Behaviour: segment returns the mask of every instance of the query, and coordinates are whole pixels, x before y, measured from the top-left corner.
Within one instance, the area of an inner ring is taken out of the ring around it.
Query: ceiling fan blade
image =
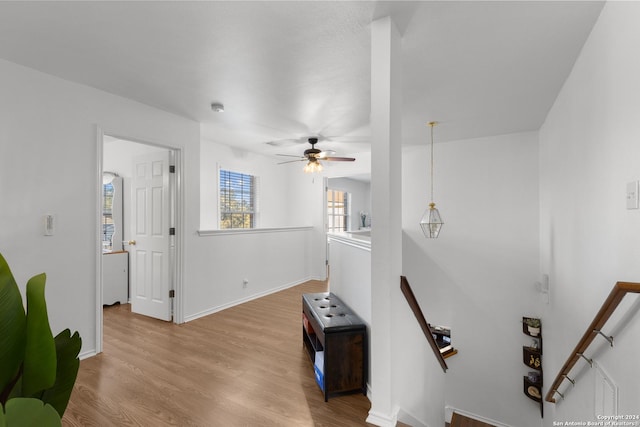
[[[302,158],[302,159],[286,161],[285,162],[281,162],[277,163],[278,165],[290,163],[304,161],[308,160],[306,158]]]
[[[347,157],[326,157],[321,160],[330,161],[353,161],[357,160],[355,158]]]
[[[324,159],[333,154],[335,154],[335,151],[331,150],[327,150],[319,153],[315,156],[317,159]]]
[[[290,157],[295,157],[302,160],[304,159],[304,157],[297,155],[278,154],[276,154],[277,156]]]

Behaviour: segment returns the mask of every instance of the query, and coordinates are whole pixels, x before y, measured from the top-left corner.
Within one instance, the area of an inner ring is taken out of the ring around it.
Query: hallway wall
[[[541,270],[550,276],[551,302],[544,313],[545,335],[545,383],[550,384],[603,303],[616,281],[640,282],[640,210],[626,210],[626,183],[640,180],[640,96],[640,59],[637,54],[640,37],[640,2],[608,2],[584,47],[582,52],[540,131],[541,243]],[[618,414],[639,414],[640,368],[633,357],[640,352],[640,318],[638,305],[631,305],[638,297],[628,297],[628,301],[604,328],[606,335],[615,330],[622,315],[633,314],[629,324],[619,330],[613,350],[606,341],[597,338],[589,353],[616,384],[619,394]],[[580,360],[571,375],[578,380],[575,388],[565,382],[561,388],[566,398],[557,404],[546,404],[545,426],[551,426],[552,421],[596,421],[595,370]]]
[[[97,225],[98,170],[97,165],[97,125],[108,133],[182,148],[186,165],[190,166],[185,176],[185,227],[194,230],[197,226],[199,125],[195,122],[119,97],[5,61],[0,59],[0,195],[3,204],[0,213],[0,249],[11,267],[22,291],[29,277],[42,272],[47,274],[46,294],[51,327],[54,334],[67,327],[79,331],[83,341],[82,355],[88,355],[95,351],[96,333],[96,258],[99,251]],[[56,231],[54,236],[43,236],[43,218],[44,214],[54,214],[56,218]],[[187,236],[185,254],[188,258],[189,240]]]

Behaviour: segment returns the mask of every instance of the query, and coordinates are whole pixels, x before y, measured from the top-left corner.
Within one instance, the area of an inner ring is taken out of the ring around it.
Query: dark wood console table
[[[331,397],[342,394],[357,392],[361,392],[366,396],[367,364],[367,339],[366,324],[351,309],[332,293],[323,293],[304,294],[302,298],[303,314],[303,344],[309,355],[315,371],[316,381],[324,394],[325,402]]]

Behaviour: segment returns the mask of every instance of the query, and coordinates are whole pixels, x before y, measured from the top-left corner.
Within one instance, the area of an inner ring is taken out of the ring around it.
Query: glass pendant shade
[[[435,203],[431,202],[428,209],[425,212],[420,222],[421,227],[426,238],[437,238],[443,225],[444,224],[438,211],[435,207]]]
[[[323,170],[323,166],[320,163],[320,162],[314,159],[315,160],[309,160],[309,162],[305,165],[304,169],[303,169],[305,173],[309,173],[320,172]]]

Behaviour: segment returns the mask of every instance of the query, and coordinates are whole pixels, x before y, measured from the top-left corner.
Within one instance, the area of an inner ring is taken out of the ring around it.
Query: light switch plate
[[[627,209],[638,209],[639,207],[638,185],[638,181],[636,181],[627,183],[626,199],[626,203]]]
[[[44,235],[47,236],[53,236],[55,232],[55,215],[51,214],[48,214],[44,216]]]

